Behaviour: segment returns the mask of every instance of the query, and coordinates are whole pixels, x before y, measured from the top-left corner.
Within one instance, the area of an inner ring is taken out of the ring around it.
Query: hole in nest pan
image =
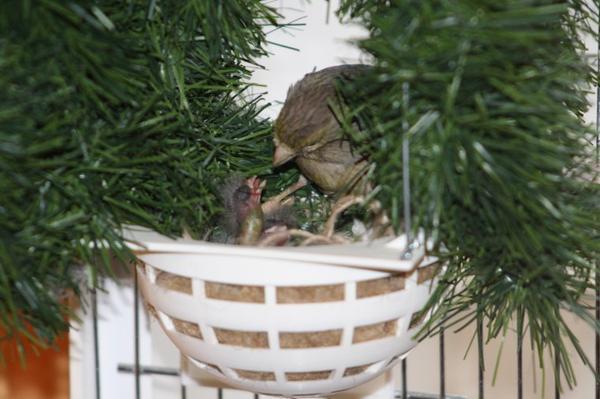
[[[373,363],[369,363],[364,365],[351,367],[345,369],[343,376],[346,377],[353,376],[364,373]]]
[[[265,294],[264,287],[260,286],[237,285],[215,282],[211,282],[205,281],[205,294],[207,298],[231,301],[240,302],[261,303],[265,303]]]
[[[388,362],[385,367],[387,367],[391,365],[396,362],[396,361],[400,359],[401,355],[397,355],[393,357],[388,361]]]
[[[390,320],[384,322],[361,326],[359,326],[354,329],[353,340],[353,344],[368,341],[380,339],[390,336],[395,336],[397,329],[397,320]]]
[[[362,281],[357,283],[357,298],[363,298],[386,294],[392,292],[399,291],[405,288],[405,274],[397,274],[395,275],[377,279]]]
[[[287,381],[303,381],[324,380],[329,379],[332,373],[332,370],[326,370],[322,371],[297,372],[286,372],[285,374]]]
[[[438,273],[440,268],[440,264],[438,263],[434,263],[432,264],[418,269],[417,280],[417,284],[421,284],[425,282],[433,279]]]
[[[250,380],[261,381],[275,381],[275,375],[273,372],[257,371],[234,369],[235,373],[241,378]]]
[[[241,331],[218,328],[214,328],[215,336],[220,344],[253,348],[269,348],[268,335],[266,331]]]
[[[280,348],[286,349],[308,348],[317,347],[340,346],[343,330],[341,329],[333,329],[335,330],[330,330],[306,332],[280,332],[279,334]]]
[[[167,272],[162,271],[157,274],[156,279],[156,285],[169,290],[180,292],[185,294],[192,295],[192,282],[191,278],[185,277]]]
[[[195,366],[201,369],[206,370],[210,370],[220,373],[218,374],[223,374],[223,373],[219,367],[213,364],[208,363],[204,362],[201,361],[191,357],[189,357],[189,358]]]
[[[344,284],[334,284],[336,285],[302,286],[277,287],[277,303],[285,304],[294,303],[315,303],[341,301],[344,301]]]
[[[408,329],[412,329],[420,325],[424,320],[427,314],[426,312],[419,311],[412,314]]]
[[[201,339],[203,338],[200,328],[198,324],[187,321],[182,320],[171,317],[171,320],[173,324],[175,331],[190,336]]]
[[[153,309],[156,313],[156,317],[163,329],[171,331],[175,329],[170,316],[167,315],[159,310]]]

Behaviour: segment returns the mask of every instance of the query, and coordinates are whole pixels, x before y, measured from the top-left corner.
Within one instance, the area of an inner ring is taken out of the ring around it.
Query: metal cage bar
[[[402,132],[402,171],[404,218],[404,228],[406,236],[407,250],[410,253],[412,240],[411,207],[410,169],[410,146],[409,139],[407,136],[409,129],[408,117],[407,116],[410,98],[408,82],[404,82],[402,86],[403,111]]]
[[[440,398],[446,398],[445,372],[445,339],[444,330],[442,326],[439,336],[439,340],[440,362]]]
[[[402,394],[401,398],[404,399],[408,399],[407,375],[407,363],[406,359],[402,359],[401,366],[401,372],[402,390],[401,392]]]
[[[407,81],[402,84],[402,102],[403,110],[402,133],[402,171],[403,189],[404,223],[404,228],[406,236],[406,242],[407,246],[404,255],[405,259],[411,256],[412,239],[411,224],[410,183],[409,142],[407,135],[409,128],[408,120],[409,94],[409,85]],[[403,358],[401,363],[402,395],[402,399],[408,399],[407,374],[407,359]]]
[[[600,167],[600,85],[596,85],[596,167]],[[596,331],[596,399],[600,399],[600,379],[597,378],[600,374],[600,336]],[[596,294],[596,321],[600,321],[600,276],[598,276],[598,271],[595,276]],[[596,34],[596,72],[600,74],[600,24],[599,22]],[[598,270],[598,260],[596,260],[596,270]]]
[[[96,288],[91,289],[91,303],[93,323],[93,334],[94,356],[95,378],[95,399],[101,399],[100,376],[99,349],[98,324],[98,310],[97,295]]]
[[[555,353],[555,380],[556,378],[555,385],[555,399],[560,399],[560,358],[558,353]]]
[[[477,319],[477,332],[478,360],[478,399],[484,399],[484,353],[483,330],[483,319],[480,315]]]
[[[141,399],[140,372],[140,360],[139,319],[139,299],[138,276],[138,272],[137,267],[134,263],[133,267],[134,271],[133,275],[134,281],[134,369],[135,391],[135,399]]]
[[[523,343],[523,315],[518,313],[517,318],[517,399],[523,399],[523,353],[522,349]]]

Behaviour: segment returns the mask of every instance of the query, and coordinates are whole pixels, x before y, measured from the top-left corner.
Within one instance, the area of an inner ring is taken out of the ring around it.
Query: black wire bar
[[[440,399],[440,397],[435,394],[422,393],[416,392],[409,392],[407,397],[405,398],[408,399]],[[466,397],[460,396],[448,395],[444,398],[447,399],[467,399]],[[400,391],[395,391],[394,399],[405,399]]]
[[[405,357],[401,362],[401,372],[402,390],[402,394],[401,398],[404,399],[408,399],[407,382],[407,362]]]
[[[139,337],[140,333],[139,324],[139,298],[138,275],[137,265],[134,262],[133,266],[134,272],[134,338],[134,369],[135,391],[135,399],[141,399],[140,371],[140,342]]]
[[[404,258],[410,259],[412,252],[411,254],[412,234],[411,211],[411,203],[410,172],[410,144],[407,134],[409,130],[409,125],[407,117],[409,102],[409,86],[408,82],[404,82],[402,86],[403,96],[403,102],[404,114],[402,124],[403,139],[402,140],[402,165],[403,187],[404,227],[406,238],[406,244],[407,246]]]
[[[175,368],[156,366],[146,366],[138,365],[138,366],[127,364],[119,364],[117,368],[118,372],[125,373],[135,373],[137,367],[139,375],[150,375],[173,376],[179,376],[180,372]]]
[[[555,399],[560,399],[560,358],[558,352],[556,352],[555,355]]]
[[[600,166],[600,87],[598,84],[596,87],[596,167]],[[596,331],[596,399],[600,399],[600,336]],[[596,259],[596,275],[594,276],[596,281],[596,321],[600,321],[600,277],[597,272],[599,265]],[[598,30],[596,36],[596,72],[600,74],[600,22],[598,25]]]
[[[95,373],[95,399],[101,399],[100,380],[99,346],[98,331],[98,317],[97,294],[95,286],[91,291],[91,301],[93,324],[93,335],[94,351]]]
[[[523,399],[523,355],[522,351],[523,337],[523,322],[522,317],[519,313],[517,316],[517,399]]]
[[[445,342],[444,329],[442,328],[439,335],[439,339],[440,361],[440,398],[442,399],[446,398],[445,377]]]
[[[479,316],[477,319],[477,334],[478,356],[478,399],[484,399],[484,354],[483,331],[483,317]]]
[[[402,102],[404,113],[402,124],[402,165],[403,187],[404,222],[404,227],[406,238],[406,249],[402,256],[405,259],[410,259],[412,256],[411,218],[410,197],[410,184],[409,141],[407,135],[409,128],[407,116],[409,104],[409,86],[408,82],[404,82],[402,86]],[[405,357],[401,362],[402,396],[403,399],[408,399],[407,378],[407,361]]]
[[[600,399],[600,335],[596,331],[595,342],[595,366],[596,372],[595,379],[596,383],[595,396],[596,399]],[[595,291],[596,301],[595,307],[596,313],[596,320],[600,322],[600,277],[596,273],[595,279],[596,287]]]

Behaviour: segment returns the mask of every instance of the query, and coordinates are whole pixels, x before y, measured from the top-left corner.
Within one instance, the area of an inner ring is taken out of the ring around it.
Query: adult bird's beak
[[[273,161],[272,165],[275,167],[279,166],[285,163],[290,160],[296,155],[294,151],[288,147],[282,144],[276,145],[276,148],[273,157]]]

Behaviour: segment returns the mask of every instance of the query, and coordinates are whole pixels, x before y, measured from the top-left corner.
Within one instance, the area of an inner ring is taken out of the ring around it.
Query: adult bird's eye
[[[245,185],[243,185],[235,191],[234,195],[236,200],[241,202],[245,202],[249,199],[251,195],[251,191],[249,187]]]

